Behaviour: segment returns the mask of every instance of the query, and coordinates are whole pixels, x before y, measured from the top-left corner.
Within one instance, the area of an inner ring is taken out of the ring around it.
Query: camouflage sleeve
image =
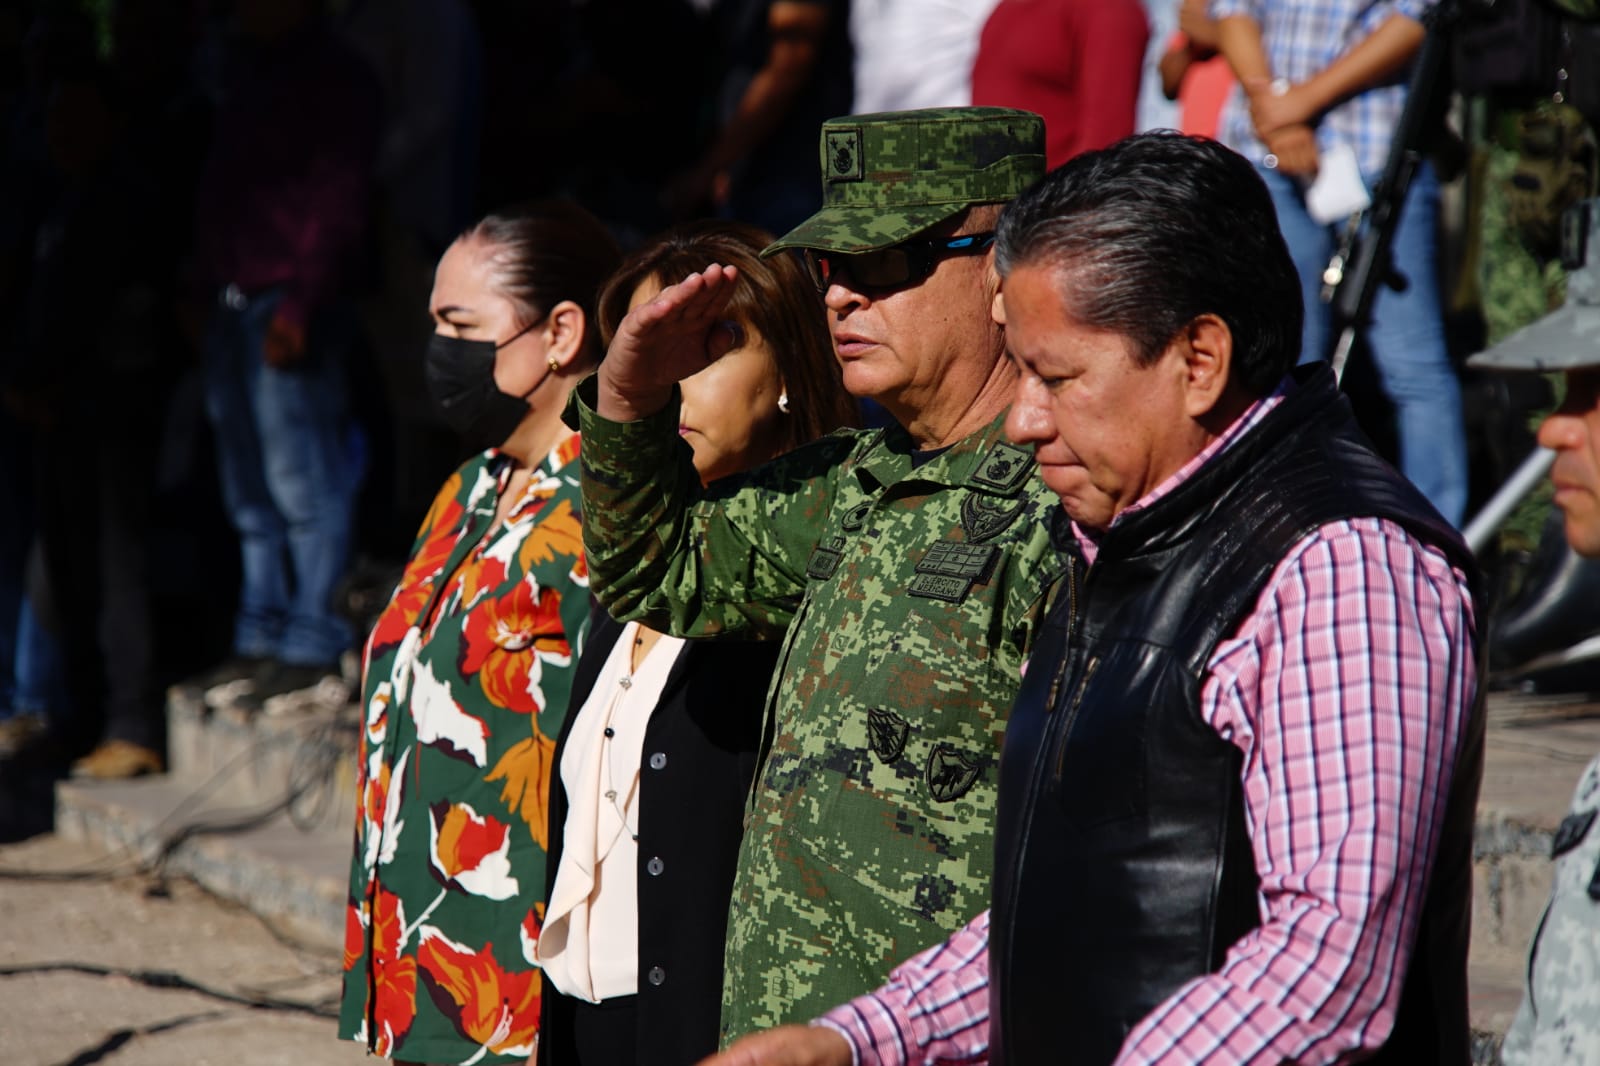
[[[743,639],[780,639],[792,618],[806,585],[805,567],[832,504],[834,468],[853,445],[851,436],[830,437],[793,451],[743,478],[727,479],[702,491],[692,465],[690,449],[677,437],[677,403],[637,423],[617,423],[601,418],[594,409],[591,383],[574,398],[583,443],[581,454],[584,540],[593,593],[617,620],[641,620],[655,628],[685,637],[736,635]]]

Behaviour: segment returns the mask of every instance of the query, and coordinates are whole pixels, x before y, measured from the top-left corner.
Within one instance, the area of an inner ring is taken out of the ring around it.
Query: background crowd
[[[1214,16],[1279,6],[1176,0],[678,0],[674,2],[454,0],[6,0],[0,3],[0,398],[0,756],[117,778],[161,769],[163,693],[186,678],[203,690],[241,680],[256,705],[297,694],[342,700],[353,677],[351,650],[387,596],[434,491],[472,446],[441,421],[423,385],[432,266],[464,226],[493,208],[539,196],[566,195],[599,217],[625,251],[672,222],[717,215],[782,233],[818,207],[816,129],[834,114],[971,103],[1024,107],[1045,116],[1049,165],[1146,127],[1215,134],[1257,161],[1293,210],[1296,131],[1314,102],[1302,90],[1343,62],[1337,27],[1262,19],[1261,49],[1296,86],[1235,84]],[[1523,235],[1594,181],[1594,139],[1579,101],[1540,88],[1571,62],[1538,54],[1536,34],[1479,33],[1526,58],[1520,71],[1459,80],[1451,126],[1418,180],[1396,254],[1409,278],[1405,329],[1351,371],[1367,429],[1445,514],[1460,523],[1528,442],[1499,385],[1477,387],[1458,367],[1475,349],[1561,301],[1558,258]],[[1394,90],[1353,118],[1362,176],[1374,183],[1402,108],[1409,41],[1367,75]],[[1290,234],[1313,298],[1334,229],[1309,220]],[[1546,185],[1539,204],[1496,195],[1533,158]],[[1582,0],[1520,5],[1513,20],[1587,15]],[[1308,315],[1307,358],[1330,342]],[[1531,383],[1513,406],[1538,405],[1542,386]],[[294,389],[264,370],[296,366]]]

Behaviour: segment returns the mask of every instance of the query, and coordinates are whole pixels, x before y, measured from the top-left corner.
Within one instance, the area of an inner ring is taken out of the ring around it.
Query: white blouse
[[[549,980],[564,994],[593,1003],[638,992],[637,871],[638,791],[646,726],[685,641],[662,634],[633,674],[629,668],[640,626],[631,622],[625,626],[569,732],[559,771],[569,800],[560,861],[535,955]]]

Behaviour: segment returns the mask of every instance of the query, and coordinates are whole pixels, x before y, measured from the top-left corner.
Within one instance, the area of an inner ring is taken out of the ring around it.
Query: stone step
[[[291,804],[245,807],[220,799],[205,781],[170,775],[115,782],[63,781],[56,788],[56,830],[59,835],[127,855],[148,870],[185,875],[221,897],[238,902],[293,937],[330,948],[342,947],[352,840],[352,809],[345,807],[342,831],[320,820],[304,825]]]
[[[353,704],[307,702],[296,713],[270,714],[231,704],[212,710],[198,693],[175,686],[169,693],[167,709],[169,765],[174,776],[187,781],[208,782],[211,792],[220,800],[245,807],[277,803],[295,792],[301,820],[337,830],[348,830],[356,807],[356,756],[360,713]]]

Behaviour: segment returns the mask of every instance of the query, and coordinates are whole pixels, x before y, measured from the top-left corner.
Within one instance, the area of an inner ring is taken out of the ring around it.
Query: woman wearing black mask
[[[348,910],[341,1034],[399,1062],[524,1061],[533,1050],[540,1009],[540,980],[530,957],[544,906],[547,782],[588,602],[579,517],[577,438],[559,419],[568,394],[602,353],[593,318],[597,290],[620,258],[616,246],[599,222],[571,203],[549,202],[486,218],[454,241],[437,267],[430,308],[436,328],[425,355],[428,385],[448,422],[485,450],[467,461],[443,486],[421,528],[404,576],[365,644],[358,817]]]

